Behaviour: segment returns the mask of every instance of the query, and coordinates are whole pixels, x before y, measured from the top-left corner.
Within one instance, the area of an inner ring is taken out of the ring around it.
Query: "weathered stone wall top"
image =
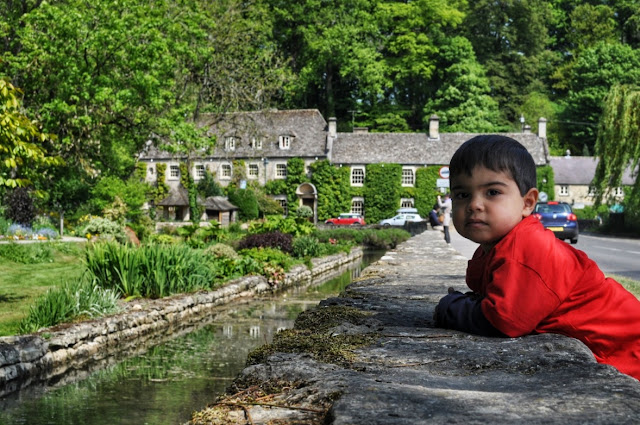
[[[620,373],[612,367],[597,363],[589,349],[578,340],[558,335],[535,335],[518,338],[487,338],[435,327],[432,317],[435,306],[450,286],[465,292],[466,259],[443,242],[440,232],[427,231],[410,239],[369,267],[341,296],[323,301],[318,308],[302,314],[296,322],[297,338],[313,335],[313,339],[334,342],[333,352],[314,346],[314,351],[276,350],[243,371],[234,388],[235,396],[201,414],[224,414],[228,423],[242,423],[249,414],[255,424],[280,419],[285,423],[356,424],[374,425],[459,423],[464,424],[574,424],[640,424],[640,381]],[[242,408],[231,408],[229,402],[242,404],[238,391],[259,388],[275,388],[268,383],[296,383],[280,393],[270,395],[270,403],[284,407],[276,409],[245,403]],[[336,349],[365,339],[367,335],[372,338],[356,348],[342,350],[347,354],[335,356]],[[326,318],[309,330],[310,321],[302,316],[313,315]],[[333,322],[342,308],[345,318]],[[332,313],[322,316],[323,309]]]

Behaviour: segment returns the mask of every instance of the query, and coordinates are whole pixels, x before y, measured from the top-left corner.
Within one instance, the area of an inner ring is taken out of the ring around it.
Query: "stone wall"
[[[137,300],[126,305],[124,312],[96,320],[44,329],[35,334],[0,338],[0,397],[37,382],[62,379],[68,373],[74,374],[95,364],[107,362],[111,359],[136,354],[140,347],[147,347],[152,343],[170,338],[197,324],[207,321],[212,312],[231,301],[263,293],[274,292],[295,286],[303,286],[318,280],[331,278],[343,272],[345,266],[361,260],[363,253],[360,248],[353,248],[350,254],[342,253],[312,260],[312,270],[303,265],[294,266],[286,275],[284,281],[273,288],[263,276],[248,276],[233,280],[217,290],[177,296],[156,300]]]

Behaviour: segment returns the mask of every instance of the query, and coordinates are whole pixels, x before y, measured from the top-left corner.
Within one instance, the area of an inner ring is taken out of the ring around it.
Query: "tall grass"
[[[202,289],[209,289],[213,286],[215,279],[215,274],[209,266],[202,252],[184,245],[146,245],[139,248],[113,243],[99,243],[87,248],[85,262],[89,274],[101,287],[115,290],[124,297],[135,297],[158,298],[177,293],[193,292]]]
[[[49,327],[61,323],[71,321],[77,318],[85,317],[94,318],[119,311],[117,302],[119,296],[114,290],[100,288],[95,281],[85,276],[65,283],[60,287],[49,290],[36,300],[35,304],[30,307],[28,316],[19,323],[19,332],[24,334],[34,332],[44,327]]]

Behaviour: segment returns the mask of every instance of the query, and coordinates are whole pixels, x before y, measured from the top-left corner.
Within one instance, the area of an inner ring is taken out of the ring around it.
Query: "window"
[[[362,186],[364,182],[365,171],[364,168],[352,168],[351,173],[351,185],[354,186]]]
[[[199,179],[203,179],[205,176],[205,166],[201,164],[197,164],[194,168],[194,179],[199,180]]]
[[[402,198],[400,207],[403,208],[414,208],[414,199],[412,198]]]
[[[259,168],[257,164],[249,164],[248,167],[248,177],[253,178],[257,178],[259,173]]]
[[[169,177],[172,179],[176,179],[180,177],[180,173],[179,166],[177,165],[170,165],[170,170]]]
[[[237,139],[237,138],[233,136],[229,136],[225,138],[225,150],[230,151],[231,151],[235,150]]]
[[[288,135],[284,135],[279,137],[279,145],[280,149],[290,149],[291,145],[291,142],[293,137]]]
[[[364,215],[364,202],[362,198],[354,198],[352,199],[351,208],[351,213],[357,214]]]
[[[252,137],[252,148],[256,150],[258,150],[262,149],[262,139],[258,137],[254,137],[253,139]]]
[[[155,169],[154,171],[154,167],[149,167],[148,170],[148,174],[152,176],[153,174],[154,176]]]
[[[560,185],[559,191],[559,195],[562,196],[568,196],[569,194],[569,186],[567,185]]]
[[[287,200],[285,199],[276,199],[276,200],[280,205],[283,209],[283,215],[288,215]]]
[[[221,169],[220,178],[223,179],[230,179],[232,174],[232,169],[230,164],[223,164],[221,165]]]
[[[596,194],[596,187],[594,186],[589,186],[589,188],[587,196],[592,197],[594,197]]]
[[[624,196],[624,191],[622,187],[616,187],[614,190],[614,194],[616,197],[620,197]]]
[[[287,174],[287,164],[276,164],[276,178],[286,178]]]
[[[402,186],[413,186],[414,184],[414,170],[410,168],[403,168],[402,171]]]

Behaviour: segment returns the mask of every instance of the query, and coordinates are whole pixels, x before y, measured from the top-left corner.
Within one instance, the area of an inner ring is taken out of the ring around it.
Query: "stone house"
[[[217,116],[202,116],[198,122],[199,126],[208,128],[208,134],[216,136],[217,142],[212,154],[204,154],[194,161],[191,173],[196,182],[204,177],[206,170],[212,172],[221,186],[226,186],[236,174],[243,180],[256,181],[263,185],[269,180],[287,178],[287,161],[291,158],[301,158],[307,168],[314,162],[326,159],[336,166],[350,168],[351,186],[363,186],[365,179],[366,165],[376,163],[392,163],[402,165],[402,186],[414,187],[416,170],[422,167],[437,165],[447,165],[456,149],[465,141],[477,135],[470,133],[440,133],[438,116],[431,116],[428,133],[369,133],[366,128],[357,128],[352,132],[337,132],[337,122],[335,118],[324,119],[317,109],[302,110],[275,110],[226,114],[221,121]],[[179,199],[174,195],[180,188],[180,163],[183,159],[159,150],[149,143],[147,147],[140,155],[138,160],[147,163],[147,182],[154,183],[156,178],[155,163],[167,164],[166,181],[171,190],[166,203],[171,199]],[[528,125],[523,132],[504,134],[519,141],[529,150],[538,166],[548,165],[549,155],[546,136],[546,120],[542,118],[538,122],[539,134],[532,134]],[[317,206],[317,190],[309,181],[297,187],[298,205],[286,205],[287,201],[284,195],[274,197],[286,210],[304,205],[311,207],[316,218]],[[351,212],[361,213],[365,212],[364,198],[352,198]],[[415,199],[401,199],[399,207],[414,207]],[[234,169],[234,161],[244,161],[244,169]]]
[[[554,172],[554,184],[555,200],[567,202],[574,205],[578,208],[582,206],[590,206],[594,204],[595,198],[595,188],[592,184],[595,174],[597,165],[600,160],[596,157],[572,156],[569,154],[561,157],[550,157],[550,165]],[[622,186],[632,186],[634,182],[630,168],[623,173],[622,180]],[[611,193],[616,201],[622,201],[624,198],[624,192],[623,187],[611,188]]]

